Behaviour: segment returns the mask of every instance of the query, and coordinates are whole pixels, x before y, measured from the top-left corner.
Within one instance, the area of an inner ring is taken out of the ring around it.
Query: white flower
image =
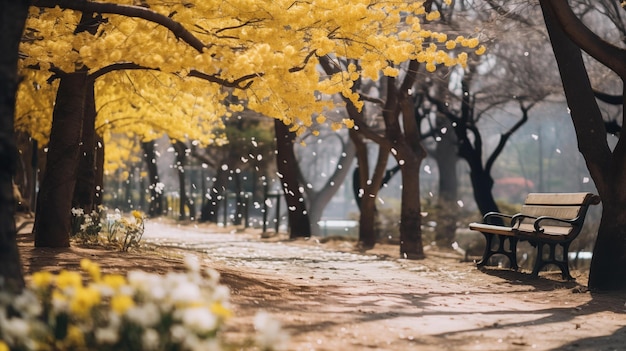
[[[287,350],[287,344],[289,340],[289,336],[281,327],[280,322],[274,319],[266,312],[258,312],[254,319],[254,326],[257,331],[255,339],[257,343],[262,349],[273,350]]]
[[[166,286],[160,276],[156,274],[148,273],[141,271],[132,271],[128,273],[127,278],[130,285],[134,287],[140,292],[147,294],[152,298],[156,300],[160,300],[164,298],[166,294],[166,292],[163,286]]]
[[[175,286],[170,293],[170,297],[173,303],[178,304],[186,304],[196,302],[202,300],[202,292],[199,286],[188,282],[181,282]]]
[[[75,216],[83,216],[84,214],[84,212],[82,208],[72,208],[71,211],[72,215]]]
[[[213,294],[212,299],[216,301],[220,301],[225,302],[229,300],[230,296],[230,290],[227,286],[221,285],[219,285],[215,287]]]
[[[128,309],[125,314],[129,321],[143,327],[151,327],[157,324],[160,320],[161,316],[160,311],[158,306],[153,303],[148,303],[144,305],[135,306]]]
[[[194,345],[189,345],[192,351],[221,351],[222,349],[220,343],[215,339],[198,339],[192,344]]]
[[[204,280],[208,285],[213,286],[217,286],[220,278],[220,274],[216,270],[208,268],[205,271],[206,278]]]
[[[149,328],[145,330],[144,331],[142,335],[142,345],[144,350],[154,350],[158,349],[160,342],[160,338],[158,333],[155,329]]]
[[[11,318],[3,320],[1,324],[4,336],[9,340],[6,340],[10,342],[15,342],[19,340],[28,340],[29,336],[30,327],[28,321],[18,318]]]
[[[179,317],[184,325],[191,330],[198,333],[203,333],[212,331],[218,327],[218,321],[216,317],[212,312],[205,308],[196,307],[194,308],[188,308],[178,311]]]
[[[170,329],[170,333],[172,337],[172,340],[176,342],[182,342],[186,340],[190,334],[188,330],[183,326],[178,324],[174,324]]]
[[[118,338],[119,330],[112,328],[108,327],[110,328],[100,328],[95,331],[95,338],[99,345],[100,344],[113,344],[117,342]]]
[[[25,290],[22,294],[18,295],[13,301],[13,305],[16,310],[21,312],[25,316],[35,317],[39,315],[43,310],[41,305],[38,300],[37,296],[30,290]]]
[[[184,262],[187,269],[191,272],[195,273],[200,271],[200,264],[198,258],[195,256],[190,255],[186,255],[184,259]]]
[[[107,214],[107,221],[113,222],[118,221],[121,219],[121,214],[119,213],[119,209],[115,214]]]

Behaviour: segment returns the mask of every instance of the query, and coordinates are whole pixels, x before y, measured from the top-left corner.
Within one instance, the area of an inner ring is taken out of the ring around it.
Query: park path
[[[261,239],[258,232],[248,231],[242,233],[214,227],[188,225],[178,226],[155,221],[147,223],[144,239],[151,244],[195,254],[206,264],[220,271],[225,284],[231,287],[236,316],[230,331],[234,338],[250,332],[252,315],[260,310],[266,310],[279,319],[292,338],[287,350],[621,350],[626,348],[626,296],[618,294],[590,294],[576,282],[561,282],[556,275],[548,274],[540,279],[531,279],[525,274],[496,269],[483,273],[467,262],[462,262],[450,252],[429,251],[427,260],[415,261],[396,259],[396,247],[381,245],[371,253],[362,254],[353,250],[350,242],[320,243],[317,239],[289,241],[278,238]],[[573,272],[581,282],[586,278],[578,272]]]

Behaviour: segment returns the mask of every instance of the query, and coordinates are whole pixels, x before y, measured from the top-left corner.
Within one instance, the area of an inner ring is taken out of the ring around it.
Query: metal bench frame
[[[516,254],[518,241],[527,241],[536,248],[536,258],[532,274],[535,278],[545,266],[551,264],[557,266],[561,271],[563,279],[570,280],[574,279],[570,274],[568,260],[568,253],[570,244],[579,234],[583,226],[588,207],[600,203],[599,196],[589,193],[529,193],[520,213],[514,215],[510,215],[497,212],[491,212],[484,215],[482,223],[471,223],[468,228],[482,233],[486,240],[486,246],[482,259],[476,264],[479,268],[486,266],[489,260],[493,255],[500,254],[506,256],[510,262],[511,269],[519,270]],[[544,258],[544,245],[549,247],[548,255]],[[562,250],[559,258],[555,250],[560,246]],[[494,240],[498,241],[494,249]],[[560,216],[565,213],[570,216]]]

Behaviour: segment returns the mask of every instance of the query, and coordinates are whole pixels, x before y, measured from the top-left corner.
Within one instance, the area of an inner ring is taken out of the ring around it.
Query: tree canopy
[[[298,133],[324,120],[313,118],[333,106],[319,94],[342,93],[360,106],[359,96],[349,88],[359,78],[377,79],[380,73],[393,77],[401,72],[394,66],[415,58],[431,72],[439,65],[466,64],[468,50],[484,51],[477,38],[449,38],[444,34],[425,29],[424,23],[437,19],[438,12],[426,12],[423,2],[329,1],[294,2],[290,1],[189,1],[182,3],[159,1],[144,1],[140,7],[125,2],[55,1],[41,0],[33,2],[20,51],[22,55],[21,68],[28,78],[20,95],[19,116],[33,114],[34,99],[25,96],[36,94],[38,99],[46,89],[54,90],[54,86],[45,87],[51,75],[87,69],[98,80],[96,97],[101,123],[113,123],[116,115],[150,124],[157,131],[175,132],[173,126],[164,124],[162,118],[172,118],[177,121],[195,120],[188,125],[176,123],[175,131],[203,141],[213,136],[205,131],[215,126],[215,119],[241,110],[242,104],[224,99],[228,92],[245,103],[248,108],[282,121]],[[316,68],[320,56],[358,58],[360,63],[329,77]],[[40,117],[25,119],[43,124],[31,131],[33,135],[46,136],[45,123],[52,114],[42,106]],[[82,13],[96,13],[88,24],[93,31],[78,31]],[[117,69],[127,69],[123,74],[107,74]],[[459,47],[468,48],[453,54],[448,52]],[[52,101],[53,93],[47,93],[45,101]]]

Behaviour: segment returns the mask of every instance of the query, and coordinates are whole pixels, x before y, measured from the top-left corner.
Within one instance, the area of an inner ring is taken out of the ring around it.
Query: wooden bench
[[[589,193],[529,193],[519,214],[511,215],[495,212],[484,214],[483,223],[471,223],[468,228],[482,233],[486,239],[486,246],[482,259],[476,264],[479,268],[487,265],[489,259],[496,254],[501,254],[509,258],[511,269],[518,270],[516,251],[518,241],[527,241],[536,248],[536,258],[532,275],[538,276],[539,271],[547,265],[552,264],[560,268],[563,279],[573,280],[569,272],[568,257],[569,246],[581,231],[588,207],[600,203],[599,196]],[[544,256],[544,246],[549,246],[549,252]],[[556,249],[561,246],[561,253],[557,254]]]

